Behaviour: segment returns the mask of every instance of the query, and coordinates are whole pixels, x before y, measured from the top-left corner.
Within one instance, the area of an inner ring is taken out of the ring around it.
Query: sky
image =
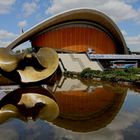
[[[125,39],[127,46],[132,51],[140,51],[140,0],[84,0],[32,0],[0,0],[0,47],[5,47],[20,35],[22,29],[26,31],[35,25],[46,19],[59,13],[68,10],[75,8],[89,8],[97,10],[102,12],[111,18],[117,25],[121,31]]]

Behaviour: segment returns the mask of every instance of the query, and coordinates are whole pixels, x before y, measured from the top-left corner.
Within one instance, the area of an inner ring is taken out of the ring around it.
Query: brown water
[[[140,93],[133,91],[136,89],[131,89],[127,87],[106,83],[102,83],[82,82],[76,79],[62,79],[53,85],[49,86],[43,85],[36,87],[36,92],[42,95],[42,93],[39,93],[39,90],[45,89],[44,95],[50,96],[47,90],[51,91],[54,96],[56,100],[60,110],[59,115],[56,119],[49,121],[46,119],[41,119],[40,117],[36,117],[34,120],[30,117],[25,118],[24,113],[20,116],[12,117],[8,116],[7,119],[3,119],[2,113],[0,113],[0,140],[139,140],[140,138],[140,100]],[[16,100],[19,96],[18,92],[29,92],[33,93],[29,87],[25,89],[17,86],[1,86],[0,95],[1,100],[4,105],[9,104],[15,104]],[[11,103],[10,100],[14,100],[14,103]],[[6,99],[3,98],[6,97]]]

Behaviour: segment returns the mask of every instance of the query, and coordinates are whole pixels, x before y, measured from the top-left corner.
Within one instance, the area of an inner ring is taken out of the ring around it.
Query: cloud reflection
[[[39,140],[37,139],[44,140],[48,139],[55,140],[86,140],[123,140],[124,138],[124,136],[123,131],[126,129],[132,129],[133,124],[137,121],[138,121],[138,116],[140,115],[140,111],[139,110],[134,113],[133,114],[129,112],[120,112],[112,122],[112,123],[105,127],[97,131],[87,132],[88,133],[72,132],[74,131],[64,129],[54,125],[48,122],[45,122],[41,120],[33,121],[31,120],[26,123],[20,122],[18,122],[18,127],[15,125],[17,125],[14,120],[11,121],[6,123],[1,126],[0,127],[0,137],[3,138],[5,139],[3,140],[12,140],[10,139],[19,140]],[[19,127],[21,128],[19,131]],[[7,135],[8,132],[8,137]]]
[[[52,140],[102,140],[125,140],[127,137],[127,140],[132,139],[135,135],[135,140],[137,139],[140,133],[139,127],[136,127],[136,125],[140,126],[140,122],[139,118],[140,114],[140,109],[138,109],[138,104],[140,107],[140,103],[133,106],[133,114],[127,104],[130,99],[131,96],[127,96],[126,100],[121,109],[112,122],[105,127],[96,131],[81,133],[83,132],[74,132],[70,130],[67,130],[63,128],[56,126],[49,122],[38,119],[36,121],[30,120],[26,122],[20,121],[22,120],[13,119],[8,121],[1,125],[0,126],[0,138],[3,140],[47,140],[45,139]],[[129,90],[128,93],[130,92]]]
[[[14,140],[18,139],[18,134],[14,129],[10,129],[9,127],[9,129],[5,128],[6,129],[0,129],[0,139],[3,140]]]

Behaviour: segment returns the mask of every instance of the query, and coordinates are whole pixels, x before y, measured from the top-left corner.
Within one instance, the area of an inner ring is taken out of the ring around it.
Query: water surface
[[[50,86],[42,85],[38,87],[39,90],[41,86],[42,87],[52,92],[56,100],[60,110],[59,115],[56,119],[50,121],[43,119],[39,118],[39,117],[33,120],[32,118],[24,119],[21,117],[10,117],[4,121],[0,115],[0,139],[3,140],[65,140],[109,140],[139,140],[140,136],[140,108],[139,110],[140,102],[140,94],[135,89],[131,89],[127,87],[107,83],[91,82],[86,82],[75,79],[68,79],[62,78],[61,80],[53,85]],[[14,89],[11,85],[8,92],[8,88],[9,87],[1,88],[0,96],[1,100],[10,93],[19,87],[14,86]],[[17,95],[14,93],[11,98],[17,98]],[[7,91],[4,91],[5,88]]]

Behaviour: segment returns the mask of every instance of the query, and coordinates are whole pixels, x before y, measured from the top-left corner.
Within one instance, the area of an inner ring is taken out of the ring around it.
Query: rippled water
[[[3,117],[0,113],[0,140],[95,140],[139,140],[140,138],[140,94],[135,89],[131,89],[127,87],[107,83],[91,82],[82,82],[76,79],[61,79],[60,82],[50,86],[43,85],[42,87],[47,90],[51,91],[55,98],[59,107],[60,112],[57,118],[49,122],[44,119],[37,118],[33,120],[30,118],[25,120],[20,117],[10,117],[6,120],[1,117]],[[12,85],[11,87],[5,87],[8,91],[1,91],[0,96],[1,100],[9,94],[12,100],[18,98],[16,93],[11,94],[10,90],[21,89],[18,87],[14,86],[15,89],[12,89]],[[8,99],[4,104],[10,100]],[[38,89],[41,89],[39,85]]]

